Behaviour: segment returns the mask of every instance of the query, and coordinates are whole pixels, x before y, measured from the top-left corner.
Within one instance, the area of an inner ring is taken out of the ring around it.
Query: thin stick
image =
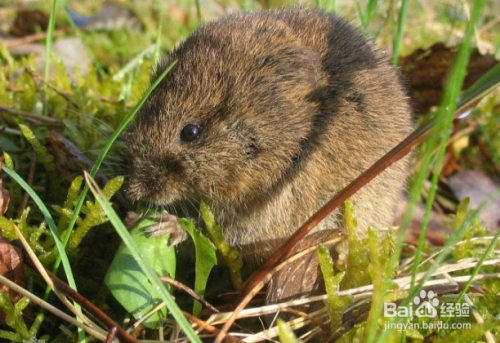
[[[213,312],[217,313],[220,312],[218,309],[213,306],[207,301],[202,297],[198,295],[195,291],[182,283],[176,280],[166,276],[159,277],[161,278],[159,279],[163,282],[167,283],[180,290],[183,291],[188,294],[192,297],[197,301],[198,301],[204,305]]]
[[[65,125],[62,122],[58,120],[53,118],[26,112],[10,108],[1,104],[0,105],[0,111],[4,111],[5,112],[23,117],[26,120],[34,124],[39,125],[44,122],[48,125],[53,126],[57,126],[61,127]]]

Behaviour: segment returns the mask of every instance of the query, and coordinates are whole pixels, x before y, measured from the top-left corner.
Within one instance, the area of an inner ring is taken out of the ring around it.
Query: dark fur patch
[[[240,139],[244,146],[244,152],[246,160],[252,159],[258,156],[261,152],[261,148],[258,142],[257,134],[255,130],[244,123],[240,121],[228,124],[227,128],[235,133],[239,140]]]
[[[336,19],[332,22],[333,26],[332,33],[328,38],[327,51],[322,61],[322,66],[328,73],[328,85],[316,88],[309,96],[307,100],[318,104],[318,112],[314,115],[313,124],[308,136],[301,140],[300,159],[294,159],[283,176],[283,180],[291,180],[297,175],[312,152],[319,148],[322,137],[336,120],[342,120],[339,116],[341,100],[350,97],[346,93],[353,88],[353,75],[360,70],[368,70],[376,68],[379,63],[379,59],[360,33],[353,29],[343,20]],[[357,108],[364,111],[366,107],[363,96],[359,94],[360,103],[356,103]],[[346,51],[357,51],[357,54],[346,54]]]
[[[246,159],[252,159],[256,157],[260,154],[261,150],[260,146],[258,144],[256,137],[251,136],[250,138],[249,136],[250,142],[251,143],[247,144],[247,148],[245,152]]]
[[[359,92],[355,91],[352,94],[348,95],[345,99],[349,102],[355,104],[355,108],[358,113],[365,113],[366,111],[365,95]]]

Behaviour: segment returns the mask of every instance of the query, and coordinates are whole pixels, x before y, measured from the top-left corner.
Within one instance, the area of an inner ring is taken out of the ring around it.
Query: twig
[[[470,299],[468,295],[465,295],[465,302],[467,303],[473,314],[473,316],[477,323],[482,324],[484,324],[484,320],[479,312],[475,306]],[[484,335],[487,343],[495,343],[496,341],[494,337],[490,331],[489,330],[484,333]],[[445,273],[444,276],[452,285],[459,285],[456,281],[452,279],[451,275],[449,273]]]
[[[237,314],[236,319],[256,317],[285,310],[291,306],[301,306],[317,302],[324,302],[327,298],[327,294],[301,299],[288,301],[283,303],[267,305],[257,308],[252,308],[246,309]],[[339,292],[339,297],[352,296],[354,301],[371,298],[373,291],[373,285],[367,285],[353,289],[345,290]],[[235,312],[222,312],[217,314],[213,314],[206,322],[214,325],[226,322],[233,316]],[[397,291],[404,291],[410,289],[411,276],[398,279],[394,279],[394,283],[399,287]],[[500,277],[500,273],[492,273],[490,274],[479,274],[474,277],[474,281],[479,281],[487,279],[494,279]],[[424,284],[424,287],[438,286],[448,283],[447,279],[430,280]],[[453,280],[460,284],[463,284],[470,280],[470,275],[453,277]],[[498,265],[499,261],[493,261]],[[455,270],[461,270],[466,268],[464,268]]]
[[[217,313],[220,312],[219,310],[210,304],[210,303],[200,296],[193,290],[187,286],[180,282],[171,278],[166,276],[159,277],[161,281],[169,284],[180,290],[181,290],[188,294],[196,300],[203,304],[213,312]]]
[[[213,334],[218,334],[220,330],[214,326],[198,318],[187,312],[183,311],[183,313],[186,317],[188,319],[192,322],[198,325],[201,329]]]
[[[45,39],[47,36],[47,32],[39,32],[41,33],[37,33],[20,38],[14,39],[2,39],[3,43],[7,49],[10,49],[16,46],[22,45],[33,42]],[[64,33],[64,30],[58,30],[53,32],[54,36],[59,35]]]
[[[46,85],[62,97],[68,102],[70,103],[77,108],[79,108],[79,105],[72,100],[68,95],[72,93],[67,93],[60,90],[55,86],[38,74],[29,68],[25,68],[25,71],[32,77],[35,84],[36,86],[36,80],[38,80]]]
[[[105,341],[107,343],[112,343],[114,339],[116,336],[117,330],[118,330],[116,326],[113,326],[109,331]]]
[[[57,289],[58,290],[76,302],[84,308],[95,318],[102,323],[109,329],[117,328],[117,336],[121,342],[136,342],[136,339],[129,334],[124,330],[115,322],[105,314],[87,299],[77,292],[72,289],[65,283],[59,279],[54,275],[51,272],[47,271]]]
[[[44,125],[62,127],[64,126],[62,122],[56,119],[49,117],[30,113],[10,108],[0,104],[0,111],[2,111],[15,115],[17,115],[34,124],[39,125],[44,122],[47,123]]]

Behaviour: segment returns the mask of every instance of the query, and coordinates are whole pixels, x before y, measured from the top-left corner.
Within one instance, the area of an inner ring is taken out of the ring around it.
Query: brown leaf
[[[454,175],[449,178],[449,185],[457,197],[461,200],[466,197],[470,198],[469,208],[476,208],[493,193],[498,191],[500,188],[500,184],[498,180],[495,180],[483,172],[470,170],[464,170]],[[498,231],[500,223],[500,196],[498,196],[489,203],[480,214],[480,217],[489,231],[494,234]]]
[[[409,91],[411,99],[412,108],[415,114],[424,114],[428,112],[431,107],[439,104],[441,97],[446,76],[455,58],[457,52],[457,48],[448,48],[442,43],[437,43],[427,49],[418,49],[410,55],[401,59],[400,64],[403,75],[403,79],[408,81]],[[498,63],[492,54],[481,55],[477,48],[472,50],[466,76],[463,87],[464,89],[468,88],[484,74]]]
[[[90,170],[93,164],[73,143],[55,131],[50,131],[45,140],[45,146],[54,157],[54,161],[57,169],[69,180],[72,180],[71,173],[81,174],[83,170]]]
[[[21,250],[10,243],[1,238],[0,239],[0,275],[4,276],[22,287],[25,286],[23,270],[23,258]],[[3,284],[0,289],[1,292],[9,292],[13,303],[16,303],[21,297],[21,295],[15,292]],[[0,323],[3,323],[5,319],[5,314],[0,310]]]
[[[49,21],[49,16],[45,13],[39,10],[22,10],[18,12],[14,22],[10,29],[10,33],[16,36],[25,36],[36,33],[40,28],[43,32],[47,29]]]
[[[54,162],[57,170],[70,182],[74,179],[73,175],[76,174],[81,175],[84,170],[91,170],[93,166],[93,162],[88,158],[70,141],[55,131],[50,131],[45,140],[45,146],[50,153],[54,156]],[[101,172],[98,172],[95,178],[106,183],[110,180]]]
[[[315,249],[300,259],[290,263],[288,266],[277,272],[269,284],[267,291],[267,303],[274,303],[281,302],[307,296],[310,296],[324,292],[324,287],[322,275],[319,265],[316,249]],[[297,244],[287,257],[293,256],[297,253],[327,240],[338,234],[340,230],[321,230],[323,231],[314,232],[305,237],[302,241]],[[307,312],[307,309],[300,309]]]
[[[3,188],[3,182],[1,176],[0,178],[0,215],[3,215],[7,211],[10,200],[10,195],[8,190]],[[0,159],[0,170],[2,169],[3,161],[4,160]]]

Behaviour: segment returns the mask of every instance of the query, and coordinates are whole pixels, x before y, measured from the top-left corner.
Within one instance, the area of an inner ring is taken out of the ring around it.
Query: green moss
[[[1,291],[0,294],[0,307],[5,314],[5,324],[14,330],[13,332],[2,330],[0,330],[0,337],[10,341],[21,342],[32,339],[41,338],[36,336],[44,318],[44,314],[38,314],[35,318],[29,330],[23,316],[23,312],[31,301],[27,298],[23,297],[14,304],[12,302],[9,292]]]
[[[81,212],[85,215],[83,219],[77,221],[77,225],[68,242],[67,248],[68,252],[74,251],[80,244],[83,239],[91,229],[105,223],[109,220],[105,213],[97,202],[87,201]],[[110,200],[113,195],[120,189],[124,181],[124,177],[117,177],[107,182],[102,192],[106,200]],[[70,193],[69,191],[67,201],[73,201],[67,205],[74,207],[76,197],[75,190],[70,188]],[[61,210],[61,214],[67,213],[64,215],[68,223],[70,217],[66,217],[69,214],[73,215],[72,209],[68,208],[65,208],[66,212]],[[78,184],[72,186],[76,188]]]
[[[353,301],[349,298],[339,296],[340,284],[344,277],[345,272],[341,272],[335,275],[333,260],[327,248],[322,243],[318,247],[318,257],[321,270],[324,279],[326,291],[328,298],[326,305],[330,318],[330,323],[331,331],[333,332],[342,326],[342,317],[343,313],[352,302]]]
[[[205,202],[201,202],[200,211],[211,240],[213,242],[229,270],[232,283],[236,290],[241,289],[243,284],[241,273],[243,262],[238,251],[229,246],[223,237],[220,225],[216,224],[213,214],[208,206]]]
[[[342,282],[343,289],[347,289],[369,284],[370,280],[370,276],[368,268],[369,261],[368,256],[369,251],[368,246],[368,239],[359,239],[359,233],[353,201],[350,199],[344,203],[344,223],[347,234],[348,245],[349,249],[345,265],[345,270],[346,274]]]

